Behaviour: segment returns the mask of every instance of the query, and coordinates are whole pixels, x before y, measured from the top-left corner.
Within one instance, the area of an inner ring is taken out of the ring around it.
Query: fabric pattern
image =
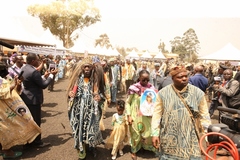
[[[126,113],[131,116],[133,120],[132,125],[129,125],[131,151],[134,153],[138,152],[142,147],[143,149],[155,152],[158,151],[153,147],[152,143],[151,130],[151,122],[152,118],[149,116],[143,116],[140,112],[140,102],[141,90],[144,90],[145,87],[141,86],[140,82],[135,84],[130,86],[126,103]],[[154,88],[149,82],[146,88],[154,89]]]
[[[160,136],[161,145],[160,146],[162,151],[163,157],[169,156],[173,159],[201,159],[200,148],[199,149],[198,139],[196,134],[195,129],[188,111],[181,100],[173,89],[173,85],[168,85],[159,92],[157,96],[157,101],[155,104],[155,108],[152,121],[152,136]],[[200,120],[201,126],[206,131],[211,122],[208,112],[208,108],[207,103],[205,99],[204,94],[200,89],[192,85],[188,84],[182,91],[179,91],[180,95],[184,98],[190,109],[193,113],[193,115],[200,115]]]
[[[30,112],[28,108],[15,90],[14,89],[11,93],[10,90],[10,84],[5,80],[1,78],[3,81],[2,85],[0,85],[0,138],[0,142],[2,146],[2,149],[5,150],[9,149],[14,146],[19,145],[23,145],[27,143],[31,143],[41,132],[41,130],[39,126],[35,123]],[[23,110],[25,112],[20,112]]]
[[[132,80],[135,73],[135,69],[133,65],[131,64],[125,64],[125,68],[126,72],[125,76],[125,80]]]
[[[92,86],[90,82],[84,82],[84,77],[83,75],[79,78],[78,85],[78,89],[76,95],[76,96],[73,101],[73,104],[70,111],[70,124],[72,128],[73,132],[73,136],[75,141],[75,148],[81,150],[79,151],[83,151],[83,149],[84,143],[89,144],[89,147],[94,147],[99,144],[103,141],[102,136],[99,125],[99,123],[101,116],[101,109],[97,103],[97,102],[93,100]]]
[[[119,151],[117,150],[122,150],[124,147],[124,142],[126,143],[128,139],[127,135],[128,131],[126,121],[126,116],[124,114],[120,116],[120,115],[117,114],[119,113],[115,113],[112,118],[113,129],[110,135],[106,140],[105,148],[109,149],[112,148],[112,150],[111,154],[114,155]]]

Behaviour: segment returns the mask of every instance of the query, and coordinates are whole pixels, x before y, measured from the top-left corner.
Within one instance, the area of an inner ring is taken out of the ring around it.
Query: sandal
[[[22,154],[22,152],[14,152],[14,155],[6,155],[5,153],[2,155],[4,159],[13,159],[21,156]]]
[[[79,154],[79,159],[81,160],[85,159],[86,156],[86,152],[82,151],[80,151]]]
[[[86,158],[86,154],[85,143],[83,146],[83,150],[81,152],[79,149],[79,158],[80,160],[84,160]]]
[[[132,160],[137,160],[137,158],[136,154],[131,154],[131,156]]]

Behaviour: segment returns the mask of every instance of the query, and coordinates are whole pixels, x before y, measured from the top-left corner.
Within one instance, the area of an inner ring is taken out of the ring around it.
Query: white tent
[[[141,56],[141,58],[152,58],[152,57],[148,51],[145,51]]]
[[[97,54],[97,50],[93,45],[92,47],[88,47],[87,52],[90,54]]]
[[[80,39],[78,39],[75,43],[74,41],[74,46],[69,49],[74,53],[85,53],[87,51],[87,47],[85,43]]]
[[[218,51],[208,55],[198,58],[198,59],[209,60],[230,60],[228,61],[240,60],[240,50],[236,48],[230,43],[228,43],[228,44]]]
[[[128,58],[139,58],[139,56],[135,50],[133,50],[125,57]]]
[[[35,46],[54,46],[54,43],[50,43],[43,40],[37,36],[36,36],[28,31],[24,26],[22,19],[21,19],[18,17],[2,17],[1,20],[2,23],[0,33],[0,40],[1,40],[12,45],[16,45]]]
[[[98,55],[107,56],[108,56],[109,51],[108,50],[106,47],[106,46],[101,47],[101,46],[98,45],[96,48],[97,52]]]
[[[112,54],[112,56],[119,56],[121,54],[116,50],[118,49],[114,48]]]
[[[49,29],[48,29],[44,31],[43,35],[40,36],[41,40],[51,44],[51,43],[54,44],[55,44],[57,50],[64,50],[62,51],[69,50],[63,46],[63,42],[59,40],[51,33]]]
[[[119,54],[119,52],[115,49],[117,48],[112,49],[111,47],[109,48],[108,49],[108,54],[107,52],[106,56],[118,56]]]
[[[110,46],[107,50],[107,53],[104,55],[108,56],[112,56],[113,50]]]
[[[160,50],[154,57],[154,59],[166,59],[166,58]]]

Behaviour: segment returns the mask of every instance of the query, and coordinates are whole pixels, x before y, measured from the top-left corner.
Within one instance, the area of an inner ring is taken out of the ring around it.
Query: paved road
[[[32,148],[27,150],[23,150],[23,156],[19,159],[30,160],[78,160],[78,155],[76,151],[73,147],[74,143],[73,139],[71,136],[71,130],[67,114],[66,90],[68,83],[68,79],[63,79],[55,84],[54,92],[47,93],[47,90],[44,90],[44,96],[45,100],[42,109],[42,141],[51,143],[51,145],[47,147],[38,149]],[[87,154],[87,160],[95,160],[93,159],[102,160],[111,160],[110,150],[105,149],[103,145],[99,145],[97,148],[98,154],[97,158],[93,158],[91,154]],[[104,140],[109,134],[111,127],[111,118],[112,114],[116,112],[116,109],[113,107],[107,109],[106,119],[104,119],[104,123],[106,128],[106,130],[102,132]],[[139,151],[138,156],[138,160],[156,160],[159,159],[155,157],[154,153],[146,151]],[[130,153],[130,148],[128,144],[124,149],[124,155],[116,158],[119,160],[131,160]],[[125,99],[124,94],[120,99]]]

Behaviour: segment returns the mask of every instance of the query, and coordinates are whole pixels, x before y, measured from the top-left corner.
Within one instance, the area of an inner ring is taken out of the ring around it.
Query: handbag
[[[200,124],[200,116],[193,116],[193,114],[191,110],[184,99],[183,98],[172,84],[172,87],[173,89],[181,100],[188,111],[191,118],[192,122],[193,123],[195,132],[198,139],[199,141],[200,139],[200,133],[203,129]]]

